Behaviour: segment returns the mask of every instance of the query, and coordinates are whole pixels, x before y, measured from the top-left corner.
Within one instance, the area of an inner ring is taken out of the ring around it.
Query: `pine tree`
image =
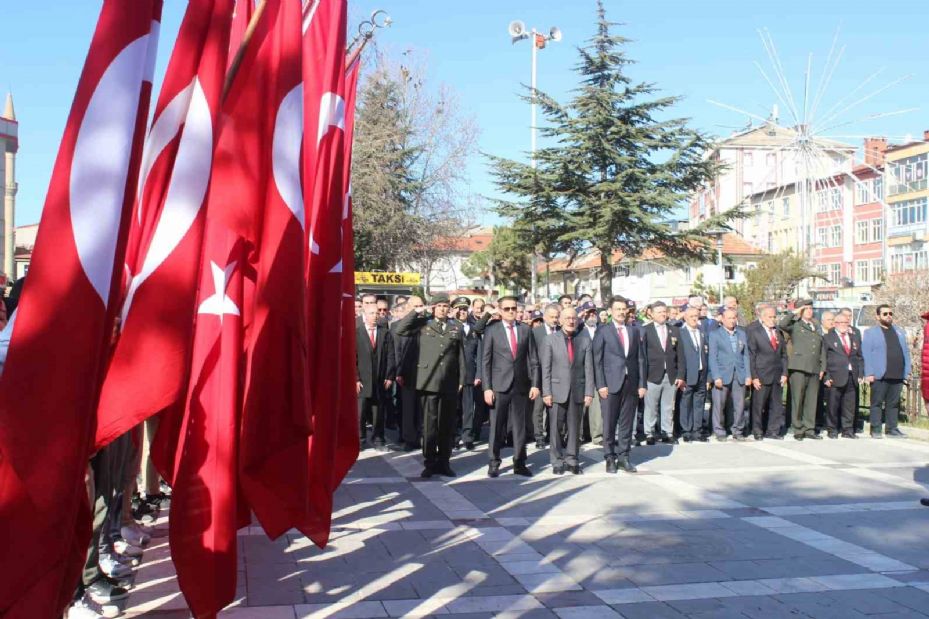
[[[632,62],[622,50],[629,40],[610,32],[615,25],[607,20],[602,0],[598,0],[597,33],[580,52],[580,61],[575,69],[582,78],[573,98],[564,106],[542,92],[531,92],[549,125],[539,128],[546,146],[536,151],[537,167],[498,157],[490,157],[497,186],[514,199],[497,200],[496,209],[501,216],[512,218],[514,229],[520,232],[528,247],[543,252],[561,252],[572,255],[595,247],[601,254],[600,282],[601,298],[612,295],[613,251],[617,250],[632,260],[648,248],[659,250],[673,261],[705,260],[711,247],[706,232],[740,213],[735,210],[721,214],[689,230],[675,232],[667,221],[692,192],[710,181],[718,171],[717,164],[704,156],[711,146],[709,138],[688,126],[688,119],[660,120],[679,101],[679,97],[657,97],[658,88],[652,83],[634,83],[624,72]]]

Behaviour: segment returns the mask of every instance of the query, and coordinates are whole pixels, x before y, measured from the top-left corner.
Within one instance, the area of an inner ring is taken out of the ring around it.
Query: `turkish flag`
[[[313,410],[314,434],[310,441],[310,499],[311,517],[300,529],[320,547],[325,546],[329,538],[333,493],[341,478],[336,479],[336,455],[340,439],[340,418],[347,415],[352,420],[355,445],[354,457],[357,457],[357,403],[353,397],[350,402],[342,401],[341,363],[331,363],[333,333],[340,335],[340,357],[344,354],[345,332],[342,307],[343,235],[342,214],[346,191],[345,80],[345,40],[347,4],[345,0],[314,0],[305,11],[303,58],[306,138],[304,164],[305,192],[308,208],[307,305],[310,376]],[[354,369],[350,377],[354,383]]]
[[[244,39],[246,31],[255,10],[255,4],[254,0],[232,0],[234,4],[234,10],[229,41],[229,50],[227,66],[227,70],[231,65]]]
[[[129,217],[132,208],[149,102],[161,7],[161,0],[105,0],[82,72],[52,174],[28,276],[18,309],[10,348],[0,388],[0,450],[0,531],[5,531],[3,551],[0,555],[0,614],[8,619],[59,616],[74,592],[87,551],[90,525],[84,477],[94,438],[94,417],[118,307]]]
[[[98,413],[96,445],[105,445],[156,412],[182,401],[187,379],[203,229],[203,205],[211,173],[218,112],[224,83],[233,0],[190,0],[168,67],[143,154],[135,217],[132,218],[126,262],[127,286],[122,308],[122,332],[104,383]]]

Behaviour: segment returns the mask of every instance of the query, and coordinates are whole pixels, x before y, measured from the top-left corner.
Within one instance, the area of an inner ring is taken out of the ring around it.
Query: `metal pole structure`
[[[717,259],[719,271],[718,294],[718,301],[721,305],[723,301],[723,294],[725,275],[723,263],[723,232],[719,232],[717,239]]]
[[[531,85],[530,108],[530,131],[531,135],[530,148],[530,158],[533,171],[537,169],[536,152],[536,97],[537,75],[537,31],[533,28],[529,39],[531,51]],[[535,225],[533,224],[531,231],[532,238],[531,271],[531,286],[532,302],[536,303],[538,299],[537,294],[537,255]]]

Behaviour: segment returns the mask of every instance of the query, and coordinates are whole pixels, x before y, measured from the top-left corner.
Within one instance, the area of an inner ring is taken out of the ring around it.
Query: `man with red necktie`
[[[492,407],[490,417],[490,459],[488,477],[499,477],[500,454],[507,428],[507,419],[512,414],[514,474],[531,478],[532,474],[526,465],[526,425],[528,402],[540,396],[539,381],[540,377],[538,352],[529,327],[515,320],[518,302],[515,296],[504,296],[499,301],[501,320],[487,326],[482,342],[481,377],[484,387],[484,399],[488,407]]]
[[[357,392],[358,398],[361,445],[366,443],[366,421],[369,417],[373,426],[372,441],[377,451],[388,451],[385,436],[385,412],[383,404],[386,394],[392,385],[392,380],[396,375],[396,366],[393,348],[393,341],[384,322],[378,321],[376,304],[363,305],[363,314],[356,327]]]
[[[774,307],[769,304],[760,304],[756,310],[758,319],[746,327],[752,383],[751,407],[752,433],[756,441],[765,438],[782,440],[781,429],[784,421],[783,388],[787,381],[787,361],[786,342],[783,335],[776,327],[776,316]]]
[[[838,422],[841,415],[841,431],[843,438],[858,438],[855,434],[855,396],[862,376],[863,362],[861,349],[852,336],[848,317],[841,313],[834,318],[834,327],[823,337],[823,352],[825,367],[823,383],[826,388],[828,405],[826,417],[826,427],[829,438],[834,439],[838,438],[839,428]]]

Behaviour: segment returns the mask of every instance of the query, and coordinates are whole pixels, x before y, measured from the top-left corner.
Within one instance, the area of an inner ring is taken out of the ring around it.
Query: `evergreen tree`
[[[670,259],[683,261],[704,260],[711,248],[706,232],[740,213],[736,210],[722,213],[692,229],[675,232],[667,221],[692,192],[712,180],[718,170],[716,163],[704,156],[711,146],[705,135],[688,127],[687,119],[660,120],[680,99],[676,97],[658,97],[655,84],[633,82],[624,72],[633,61],[624,54],[625,38],[611,33],[602,0],[598,0],[598,30],[587,46],[579,49],[580,61],[576,68],[582,80],[573,97],[565,106],[539,91],[529,93],[537,102],[549,125],[540,128],[545,146],[536,152],[538,167],[498,157],[490,157],[498,188],[514,198],[496,201],[496,212],[510,219],[528,247],[544,253],[563,252],[571,255],[594,247],[601,253],[600,288],[602,299],[611,296],[614,249],[633,259],[648,248],[658,249]]]

